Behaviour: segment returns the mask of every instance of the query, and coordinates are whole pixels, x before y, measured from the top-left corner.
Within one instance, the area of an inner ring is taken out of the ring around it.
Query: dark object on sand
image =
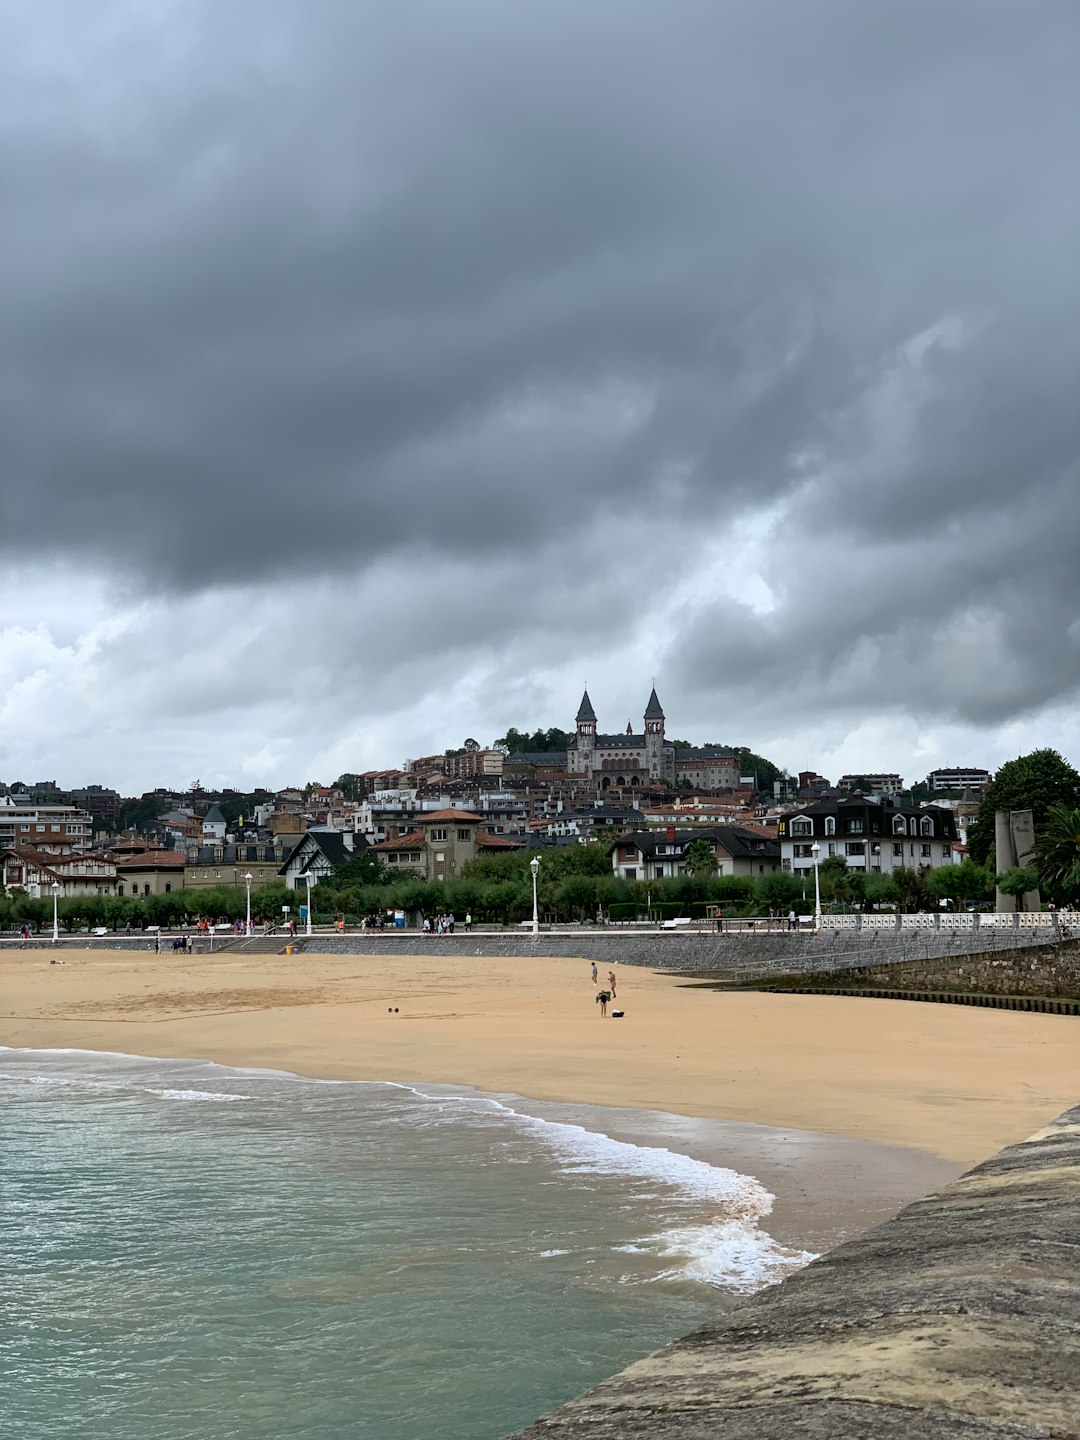
[[[612,1010],[611,1014],[611,1018],[624,1018],[624,1012],[621,1010]]]

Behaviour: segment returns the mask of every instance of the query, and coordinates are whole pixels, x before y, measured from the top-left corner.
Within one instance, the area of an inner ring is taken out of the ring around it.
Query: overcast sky
[[[1080,8],[1063,0],[360,0],[0,0],[0,778],[114,785],[127,794],[160,784],[280,785],[383,765],[524,726],[570,726],[586,680],[603,728],[638,727],[654,676],[673,736],[748,744],[794,770],[900,770],[910,781],[939,763],[994,765],[1045,743],[1080,761],[1080,186],[1078,179]]]

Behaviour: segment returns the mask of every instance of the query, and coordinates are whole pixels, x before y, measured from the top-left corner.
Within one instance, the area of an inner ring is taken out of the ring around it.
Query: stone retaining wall
[[[895,1217],[737,1307],[724,1318],[635,1364],[517,1435],[518,1440],[812,1440],[1076,1440],[1080,1435],[1080,1206],[1080,1111],[1079,1107]]]
[[[303,950],[324,954],[463,955],[577,957],[600,964],[620,963],[688,974],[715,974],[750,979],[774,975],[817,973],[858,966],[891,964],[983,952],[1033,948],[1031,936],[1006,930],[979,932],[940,932],[931,930],[915,933],[866,932],[720,935],[713,932],[645,936],[626,932],[584,931],[570,936],[543,932],[534,940],[531,935],[491,932],[424,937],[409,934],[365,936],[317,937],[299,942]]]
[[[986,995],[1018,995],[1080,999],[1080,941],[1067,941],[1056,945],[1024,946],[1005,954],[956,955],[888,964],[848,967],[840,973],[819,974],[810,987],[816,990],[829,990],[839,987],[887,988],[894,991],[973,992]]]

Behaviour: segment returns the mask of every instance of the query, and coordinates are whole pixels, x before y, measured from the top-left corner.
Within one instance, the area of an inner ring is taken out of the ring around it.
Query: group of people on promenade
[[[455,929],[456,919],[454,913],[449,913],[429,917],[425,916],[423,920],[423,933],[436,935],[453,934]],[[467,913],[464,920],[464,929],[466,933],[470,932],[472,927],[472,915]]]
[[[598,989],[595,998],[596,1003],[600,1006],[600,1012],[601,1018],[607,1018],[607,1006],[616,999],[617,991],[617,978],[614,969],[609,969],[607,973],[607,984],[605,988]],[[591,965],[591,975],[592,983],[597,987],[599,974],[597,965],[594,961]]]

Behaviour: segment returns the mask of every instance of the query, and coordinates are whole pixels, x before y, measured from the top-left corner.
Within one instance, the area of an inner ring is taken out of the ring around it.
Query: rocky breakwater
[[[1080,1437],[1080,1113],[1079,1107],[876,1228],[741,1305],[724,1320],[658,1351],[518,1434],[515,1440],[629,1440],[646,1436],[656,1440],[872,1440],[1035,1440],[1039,1437]]]

